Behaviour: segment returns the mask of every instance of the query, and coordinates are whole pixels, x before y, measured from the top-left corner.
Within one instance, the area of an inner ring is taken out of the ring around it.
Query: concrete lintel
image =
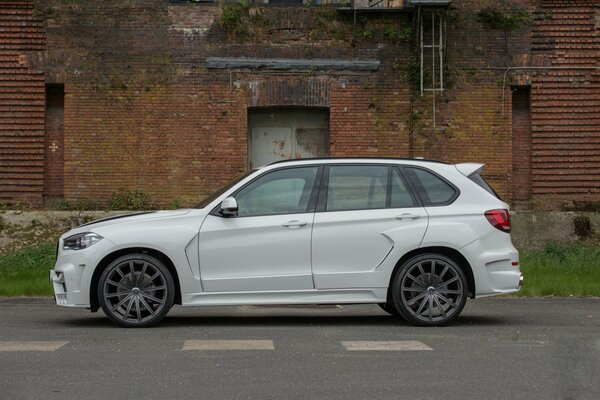
[[[379,68],[380,62],[376,60],[347,60],[325,59],[271,59],[236,57],[206,57],[206,66],[210,69],[256,69],[279,70],[334,70],[357,71],[375,71]]]

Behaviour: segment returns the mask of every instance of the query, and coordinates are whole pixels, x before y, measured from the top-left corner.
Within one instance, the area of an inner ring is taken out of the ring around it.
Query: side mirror
[[[227,217],[236,216],[238,212],[238,205],[236,199],[233,197],[228,197],[223,200],[221,204],[220,214],[225,217]]]

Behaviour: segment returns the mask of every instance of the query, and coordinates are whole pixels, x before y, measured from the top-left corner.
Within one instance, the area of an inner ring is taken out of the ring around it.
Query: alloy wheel
[[[120,262],[110,268],[103,281],[102,287],[103,309],[114,320],[124,325],[144,325],[162,317],[165,312],[165,307],[170,308],[169,299],[169,287],[165,273],[162,268],[148,260],[142,259],[128,259]]]
[[[465,291],[462,275],[458,268],[449,262],[435,258],[428,258],[419,260],[408,267],[402,277],[400,285],[401,300],[405,310],[418,322],[426,324],[444,323],[461,311],[465,301]]]

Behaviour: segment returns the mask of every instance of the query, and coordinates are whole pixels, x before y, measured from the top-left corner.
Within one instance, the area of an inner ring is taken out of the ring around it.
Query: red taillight
[[[510,215],[507,209],[496,209],[494,210],[489,210],[485,212],[485,216],[492,226],[504,232],[509,233],[511,228],[510,225]]]

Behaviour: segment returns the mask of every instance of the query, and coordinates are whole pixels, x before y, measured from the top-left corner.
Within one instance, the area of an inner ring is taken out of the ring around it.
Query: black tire
[[[397,310],[394,306],[393,303],[378,303],[379,307],[383,310],[389,314],[397,317],[401,317],[400,313]]]
[[[174,303],[175,287],[171,274],[165,265],[159,260],[154,257],[144,254],[129,254],[117,258],[107,266],[100,277],[97,292],[100,305],[107,317],[116,324],[123,327],[148,327],[156,324],[164,318]]]
[[[468,294],[467,280],[462,270],[455,261],[441,254],[430,253],[413,257],[402,265],[396,274],[393,281],[392,296],[395,307],[403,318],[410,323],[422,326],[438,326],[447,324],[456,318],[464,308]]]

